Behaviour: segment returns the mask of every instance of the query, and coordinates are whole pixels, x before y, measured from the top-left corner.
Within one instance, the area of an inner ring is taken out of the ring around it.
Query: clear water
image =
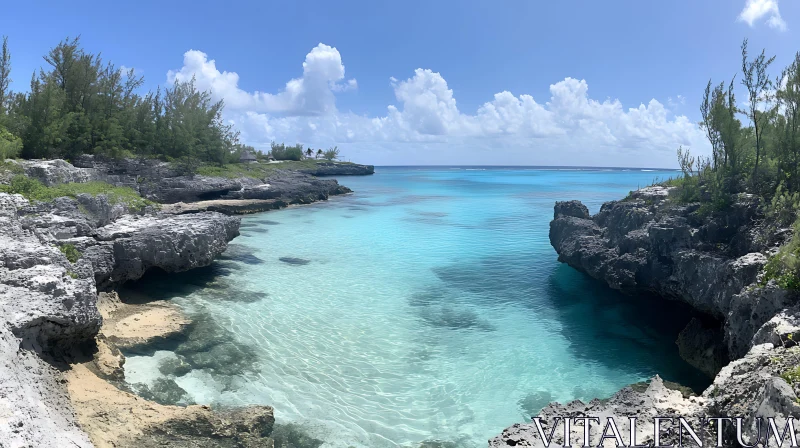
[[[154,277],[134,285],[127,295],[144,294],[172,300],[198,318],[202,325],[184,341],[173,341],[127,357],[126,373],[129,383],[151,384],[164,376],[158,366],[181,355],[195,368],[182,376],[166,375],[187,393],[179,400],[227,405],[266,404],[275,406],[277,421],[299,423],[328,447],[415,447],[425,440],[451,441],[462,447],[482,447],[506,426],[525,420],[548,402],[608,397],[623,386],[657,375],[698,388],[708,382],[678,357],[674,339],[690,314],[673,303],[624,297],[559,263],[547,237],[555,200],[580,199],[595,213],[603,201],[621,198],[631,190],[675,173],[634,170],[408,168],[378,168],[374,176],[339,179],[357,193],[323,203],[244,217],[242,235],[235,240],[226,256],[209,268],[182,275]]]

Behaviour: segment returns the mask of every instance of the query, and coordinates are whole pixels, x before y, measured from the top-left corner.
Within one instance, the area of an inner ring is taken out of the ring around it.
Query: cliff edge
[[[577,401],[565,405],[554,403],[543,409],[540,416],[546,419],[556,416],[612,416],[625,423],[630,415],[649,420],[650,435],[642,434],[638,442],[653,441],[652,418],[658,416],[696,418],[703,416],[743,417],[745,434],[755,434],[756,417],[775,417],[782,428],[787,418],[799,411],[797,394],[800,389],[796,373],[800,359],[800,349],[793,340],[793,334],[800,331],[800,310],[797,306],[797,294],[763,278],[763,269],[768,260],[791,237],[791,230],[771,227],[756,196],[741,193],[725,213],[708,212],[698,204],[678,204],[669,199],[671,187],[655,186],[634,191],[624,200],[607,202],[593,217],[580,201],[556,202],[550,229],[550,240],[561,261],[613,288],[645,300],[654,295],[685,302],[704,314],[704,318],[692,319],[676,340],[682,358],[715,379],[713,384],[699,396],[687,396],[669,387],[658,377],[645,384],[626,388],[607,400],[594,400],[588,404]],[[517,424],[488,442],[490,447],[523,446],[544,446],[533,424]],[[735,442],[735,431],[728,425],[721,436],[731,447]],[[704,429],[699,435],[714,447],[718,433]],[[619,429],[627,435],[628,427]]]

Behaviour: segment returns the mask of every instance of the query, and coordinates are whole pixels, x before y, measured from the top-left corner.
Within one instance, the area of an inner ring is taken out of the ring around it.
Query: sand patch
[[[138,345],[178,333],[192,322],[174,306],[166,303],[130,304],[122,303],[116,293],[101,293],[98,298],[98,307],[104,319],[104,324],[96,339],[96,351],[89,357],[80,353],[75,354],[76,361],[64,374],[69,395],[79,423],[97,448],[117,448],[126,447],[145,448],[165,446],[202,448],[224,446],[272,448],[274,442],[269,437],[274,423],[273,408],[266,406],[255,406],[215,412],[209,406],[195,405],[185,407],[162,405],[118,388],[115,383],[124,379],[124,357],[118,348],[121,344]]]
[[[124,348],[151,343],[155,339],[173,336],[184,331],[191,321],[178,307],[172,304],[163,302],[143,304],[130,304],[122,303],[116,293],[101,293],[97,304],[104,321],[101,333],[117,347]]]

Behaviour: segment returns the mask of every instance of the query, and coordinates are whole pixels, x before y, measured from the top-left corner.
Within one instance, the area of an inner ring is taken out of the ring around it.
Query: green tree
[[[14,158],[18,157],[22,148],[22,140],[18,137],[15,136],[5,129],[0,126],[0,162],[10,158]]]
[[[774,56],[767,60],[764,50],[750,62],[748,58],[748,42],[746,38],[741,45],[742,59],[743,84],[748,90],[748,110],[745,111],[753,126],[753,131],[755,139],[755,163],[752,178],[754,185],[758,180],[758,174],[759,164],[762,152],[762,139],[765,122],[769,116],[759,108],[770,102],[770,89],[772,82],[767,73],[768,67],[776,60]]]
[[[5,113],[6,104],[10,93],[9,88],[11,80],[10,76],[11,68],[11,55],[8,46],[8,37],[3,35],[2,42],[2,46],[0,49],[0,117]]]
[[[783,165],[784,180],[790,191],[796,191],[800,185],[800,178],[798,178],[798,168],[800,164],[800,53],[797,53],[793,61],[781,74],[775,83],[780,87],[776,94],[777,107],[778,113],[775,121],[777,154]]]
[[[339,157],[340,153],[338,147],[339,146],[335,146],[330,148],[324,152],[324,157],[325,159],[330,161],[337,160]]]

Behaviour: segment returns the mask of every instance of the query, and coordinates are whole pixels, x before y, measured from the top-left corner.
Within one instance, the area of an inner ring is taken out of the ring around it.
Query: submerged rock
[[[191,365],[181,356],[177,356],[173,358],[166,358],[160,361],[158,366],[159,372],[163,375],[180,377],[189,373],[192,369]]]
[[[186,391],[176,384],[174,380],[168,378],[160,377],[155,380],[151,386],[144,384],[138,383],[131,386],[134,391],[140,396],[146,399],[160,404],[169,405],[185,405],[194,404],[188,396]]]
[[[279,424],[274,426],[271,436],[275,444],[275,448],[320,448],[325,442],[308,435],[306,430],[299,425],[290,423],[288,424]]]
[[[294,265],[306,265],[310,263],[311,261],[306,259],[294,257],[281,257],[280,256],[279,261],[289,264]]]

